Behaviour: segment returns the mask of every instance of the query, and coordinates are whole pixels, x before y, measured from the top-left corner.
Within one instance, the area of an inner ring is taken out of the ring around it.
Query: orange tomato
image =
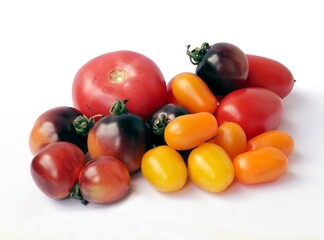
[[[246,149],[247,139],[244,131],[240,125],[236,123],[232,122],[225,122],[219,126],[216,137],[210,140],[210,142],[214,143],[220,146],[225,150],[232,160],[239,154],[245,152]]]
[[[237,156],[233,161],[235,172],[236,177],[239,182],[246,184],[252,184],[263,183],[273,181],[279,178],[285,173],[288,166],[288,159],[284,153],[278,149],[273,147],[263,147],[258,149],[250,151],[245,152]]]
[[[218,125],[217,121],[214,115],[208,112],[198,112],[200,113],[195,113],[179,116],[169,122],[165,129],[164,134],[164,138],[167,144],[171,147],[177,150],[186,150],[191,149],[216,136]]]
[[[179,104],[188,110],[192,113],[202,112],[206,112],[215,113],[218,103],[216,98],[202,79],[193,73],[185,72],[177,75],[172,79],[172,92],[174,97]]]
[[[280,150],[287,156],[288,156],[293,152],[294,146],[294,141],[292,137],[286,132],[278,130],[272,130],[265,132],[247,141],[247,150],[254,150],[263,147],[267,146],[271,146],[276,148]]]

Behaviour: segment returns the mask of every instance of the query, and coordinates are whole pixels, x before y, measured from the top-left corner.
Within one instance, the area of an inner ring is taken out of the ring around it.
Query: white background
[[[323,9],[321,1],[249,1],[220,1],[216,0],[162,1],[127,0],[111,1],[63,1],[11,0],[0,2],[0,103],[1,125],[0,194],[0,239],[31,239],[35,240],[88,239],[134,239],[138,240],[157,239],[267,239],[324,239],[324,166],[323,142],[324,93],[323,74],[324,64]],[[237,45],[245,52],[273,58],[285,64],[292,72],[297,81],[292,93],[284,100],[285,116],[280,128],[291,133],[296,142],[295,152],[291,155],[288,172],[276,182],[254,186],[245,186],[236,182],[223,194],[209,194],[189,182],[182,191],[172,194],[162,194],[153,189],[140,174],[133,176],[130,195],[116,204],[105,206],[90,204],[86,207],[73,200],[55,201],[44,196],[36,187],[30,176],[29,168],[32,157],[28,147],[28,136],[35,119],[43,112],[50,108],[63,105],[72,105],[71,88],[75,73],[85,62],[103,53],[124,49],[140,52],[154,60],[160,67],[167,81],[175,75],[183,71],[195,71],[185,53],[187,45],[197,46],[206,41],[212,44],[223,40]]]

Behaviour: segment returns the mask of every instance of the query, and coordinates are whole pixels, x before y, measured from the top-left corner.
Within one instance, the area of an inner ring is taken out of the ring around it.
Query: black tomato
[[[188,47],[187,53],[189,56],[192,63],[196,65],[196,74],[205,81],[205,82],[211,90],[216,96],[223,96],[234,90],[245,87],[248,74],[248,60],[244,52],[236,46],[230,43],[220,42],[210,46],[208,43],[203,43],[201,47],[190,51],[190,44]]]
[[[125,102],[117,100],[112,107],[110,111],[110,115],[102,118],[93,125],[88,134],[88,150],[91,158],[102,156],[111,156],[116,158],[125,164],[130,173],[132,173],[140,169],[142,157],[146,151],[150,148],[149,132],[149,128],[146,122],[140,117],[134,114],[128,114],[125,104]]]
[[[170,103],[164,106],[151,115],[147,122],[150,128],[151,134],[151,141],[153,144],[157,146],[161,145],[165,145],[166,143],[164,139],[164,130],[167,124],[175,118],[182,115],[187,114],[191,113],[190,112],[184,108],[178,105]]]

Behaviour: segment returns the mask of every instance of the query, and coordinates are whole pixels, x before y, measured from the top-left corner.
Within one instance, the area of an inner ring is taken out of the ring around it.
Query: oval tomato
[[[184,115],[177,117],[173,120],[166,126],[164,133],[164,137],[167,144],[171,147],[177,150],[186,150],[191,149],[216,136],[218,126],[217,121],[214,115],[210,113],[206,112],[201,112],[199,113],[195,113]]]
[[[75,77],[73,84],[72,91],[73,103],[75,107],[88,116],[99,114],[105,114],[116,99],[129,99],[127,107],[129,112],[140,116],[145,119],[149,117],[152,113],[165,104],[167,100],[166,87],[166,83],[160,70],[156,64],[149,58],[141,54],[130,51],[117,51],[104,54],[93,59],[80,68]]]
[[[211,143],[204,143],[192,150],[189,156],[188,161],[188,172],[191,180],[200,187],[210,192],[221,192],[228,188],[228,187],[232,182],[234,178],[234,170],[233,166],[232,161],[223,148],[215,144]]]
[[[110,156],[101,156],[96,158],[91,159],[84,167],[80,173],[79,178],[79,185],[81,193],[84,199],[88,201],[93,203],[104,204],[109,204],[117,201],[124,197],[128,191],[130,186],[130,175],[127,168],[122,162],[115,158]]]
[[[273,147],[263,147],[258,149],[250,151],[245,152],[237,156],[233,161],[235,172],[236,177],[241,183],[248,184],[252,184],[263,183],[273,181],[277,179],[285,173],[288,166],[288,159],[284,153],[280,150]]]
[[[232,92],[223,98],[218,107],[216,113],[216,117],[219,125],[226,121],[234,122],[240,125],[243,129],[248,139],[256,136],[266,131],[276,129],[279,125],[283,116],[283,108],[282,99],[278,95],[271,91],[263,88],[244,88]]]
[[[270,90],[278,94],[282,98],[286,97],[290,93],[293,88],[295,81],[292,74],[288,68],[281,63],[272,59],[264,57],[254,55],[246,54],[249,64],[249,71],[248,76],[246,82],[247,87],[262,87]]]
[[[56,142],[46,146],[35,155],[31,163],[31,174],[34,181],[40,190],[49,197],[55,199],[62,199],[68,197],[71,191],[78,179],[79,174],[86,162],[83,152],[74,144],[67,142]]]
[[[294,141],[292,137],[286,132],[278,130],[272,130],[265,132],[251,139],[247,142],[247,150],[254,150],[262,147],[271,146],[276,148],[280,150],[287,156],[289,156],[292,152],[294,148]]]
[[[218,103],[216,98],[210,90],[205,82],[201,78],[194,74],[189,72],[185,72],[177,75],[172,79],[172,89],[173,95],[178,103],[179,104],[190,111],[192,113],[203,112],[207,112],[214,113],[217,107]]]
[[[153,186],[158,190],[164,192],[174,192],[180,190],[185,185],[187,177],[187,169],[184,161],[181,155],[175,150],[168,146],[161,145],[146,152],[143,157],[141,167],[142,173],[146,180]]]

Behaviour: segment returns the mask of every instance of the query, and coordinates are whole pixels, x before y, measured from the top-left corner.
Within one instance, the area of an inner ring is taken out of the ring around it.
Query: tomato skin
[[[177,102],[182,106],[187,109],[192,113],[203,112],[207,112],[214,113],[217,107],[218,103],[216,98],[210,90],[206,84],[201,78],[194,74],[189,72],[185,72],[177,75],[172,79],[172,89],[173,95]]]
[[[78,179],[79,174],[86,162],[83,152],[74,144],[67,142],[56,142],[48,145],[39,151],[32,160],[30,169],[33,180],[41,191],[49,197],[55,199],[62,199],[68,197],[72,188]]]
[[[74,119],[78,117],[83,115],[80,111],[74,108],[66,106],[60,106],[48,110],[42,113],[35,121],[30,133],[29,138],[29,146],[32,154],[34,155],[40,150],[47,145],[54,142],[62,141],[66,141],[75,144],[79,147],[86,153],[87,151],[87,138],[76,133],[73,124]]]
[[[166,127],[164,133],[164,137],[167,144],[171,147],[177,150],[188,150],[193,148],[212,138],[216,135],[218,127],[218,123],[214,115],[210,113],[206,112],[199,112],[180,116],[171,121]]]
[[[92,158],[100,156],[112,156],[118,159],[126,165],[130,173],[137,171],[140,167],[142,157],[146,151],[150,148],[149,134],[150,135],[148,126],[144,120],[138,116],[133,114],[123,114],[119,115],[111,115],[104,117],[98,121],[96,123],[90,130],[88,134],[88,150],[91,157]]]
[[[122,162],[115,158],[110,156],[100,156],[89,161],[84,167],[80,173],[79,178],[79,185],[81,193],[84,199],[92,203],[103,204],[110,204],[115,202],[119,200],[125,196],[129,190],[130,186],[130,175],[127,168]]]
[[[216,137],[210,140],[210,142],[214,143],[222,147],[230,157],[232,160],[239,154],[245,151],[246,151],[247,143],[247,139],[244,131],[240,125],[236,123],[232,122],[225,122],[219,126]]]
[[[248,87],[262,87],[270,90],[278,94],[281,98],[285,98],[292,90],[295,82],[293,75],[287,67],[281,63],[275,60],[268,58],[256,55],[246,54],[249,64],[249,71],[246,83]]]
[[[91,116],[90,108],[93,114],[108,114],[107,111],[116,99],[130,99],[127,106],[130,113],[138,115],[144,119],[148,118],[152,113],[165,104],[167,100],[166,83],[162,73],[156,64],[149,58],[137,52],[123,50],[107,53],[94,58],[86,63],[80,68],[75,77],[72,88],[72,96],[74,106],[89,117]]]
[[[294,141],[290,134],[286,132],[278,130],[272,130],[265,132],[251,139],[247,142],[247,151],[258,149],[262,147],[271,146],[276,148],[280,150],[287,156],[288,156],[293,152],[294,146]]]
[[[192,150],[189,156],[188,161],[188,171],[190,179],[196,184],[203,189],[207,191],[216,193],[225,191],[229,186],[232,182],[234,178],[234,169],[232,161],[223,148],[215,144],[211,143],[204,143]]]
[[[169,82],[168,80],[167,87],[167,103],[175,104],[179,105],[179,104],[175,98],[172,91],[172,78]]]
[[[278,95],[271,91],[263,88],[244,88],[232,92],[223,98],[216,112],[216,117],[220,126],[224,121],[234,122],[240,125],[243,129],[248,139],[256,136],[266,131],[276,129],[280,124],[283,114],[283,108],[282,99]]]
[[[145,178],[153,187],[162,192],[173,192],[178,191],[183,188],[186,182],[187,178],[187,169],[184,161],[180,154],[175,150],[170,147],[165,145],[161,145],[146,152],[143,157],[141,167],[142,173]]]
[[[233,161],[235,172],[236,177],[238,181],[244,184],[255,184],[269,182],[273,181],[277,179],[283,175],[286,171],[288,166],[288,159],[284,153],[278,149],[273,147],[263,147],[258,149],[250,151],[245,152],[237,156]]]

